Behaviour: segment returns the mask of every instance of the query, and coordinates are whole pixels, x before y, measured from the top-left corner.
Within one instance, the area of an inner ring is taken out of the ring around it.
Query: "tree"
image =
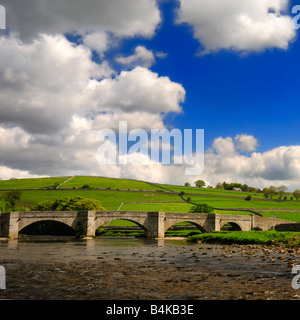
[[[33,210],[42,211],[54,210],[55,211],[63,211],[84,210],[97,210],[102,211],[106,210],[98,200],[94,199],[90,199],[81,197],[75,197],[70,197],[54,200],[56,201],[49,201],[49,200],[39,204],[33,208]]]
[[[270,188],[264,188],[263,191],[265,195],[265,198],[267,193],[268,197],[269,195],[272,200],[273,198],[273,196],[276,195],[277,191],[276,193],[276,188],[273,186],[268,187]]]
[[[221,190],[225,189],[224,188],[223,184],[222,183],[218,183],[215,188]]]
[[[241,187],[241,188],[244,192],[251,191],[248,189],[250,189],[248,185],[247,184],[243,184]]]
[[[189,212],[192,213],[213,213],[214,209],[214,208],[205,203],[202,203],[195,205],[193,207],[192,206]]]
[[[295,197],[297,201],[300,197],[300,189],[299,191],[298,189],[294,191],[292,195],[294,196],[292,197]]]
[[[197,187],[202,188],[207,184],[202,180],[199,180],[195,181],[196,188]]]
[[[226,190],[232,190],[230,188],[230,184],[229,184],[225,182],[223,182],[223,189]]]
[[[288,188],[285,186],[283,185],[278,187],[277,186],[276,190],[278,194],[280,199],[282,199],[283,196],[284,198],[285,193]]]
[[[10,208],[11,209],[16,205],[21,198],[23,192],[20,190],[14,190],[7,192],[2,196],[2,200],[6,203],[6,209]]]
[[[257,192],[258,192],[258,189],[254,187],[249,187],[248,190],[250,192],[254,192],[252,193]]]
[[[192,185],[188,182],[186,182],[184,186],[189,187]]]
[[[0,199],[0,212],[5,212],[7,207],[7,202],[5,201],[1,198]]]

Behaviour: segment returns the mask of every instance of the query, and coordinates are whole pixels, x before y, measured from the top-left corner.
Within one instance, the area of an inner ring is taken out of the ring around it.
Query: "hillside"
[[[300,221],[300,202],[295,200],[277,201],[279,200],[267,200],[263,198],[261,194],[255,194],[248,192],[241,192],[180,186],[176,186],[150,183],[136,180],[85,176],[52,177],[46,178],[24,179],[0,180],[0,195],[4,193],[8,190],[19,189],[23,191],[19,206],[30,207],[40,202],[47,200],[53,200],[66,197],[79,196],[99,200],[107,210],[157,211],[174,212],[188,212],[192,205],[183,201],[178,195],[181,191],[185,192],[185,198],[190,197],[192,202],[201,203],[206,203],[215,208],[252,209],[267,217],[275,215],[279,218],[294,221]],[[250,212],[240,211],[220,211],[216,210],[217,213],[246,214]],[[252,195],[252,201],[245,201],[246,195]]]

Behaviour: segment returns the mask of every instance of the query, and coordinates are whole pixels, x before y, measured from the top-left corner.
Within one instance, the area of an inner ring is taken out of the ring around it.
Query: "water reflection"
[[[153,260],[156,255],[162,254],[165,250],[170,251],[174,251],[177,246],[181,248],[191,245],[179,240],[155,239],[127,238],[104,238],[77,239],[71,236],[25,236],[18,239],[2,241],[0,243],[0,258],[8,258],[34,261],[41,260],[52,262],[56,261],[73,262],[77,260],[93,260],[98,259],[113,260],[122,259],[131,260],[142,259],[142,257]],[[19,252],[16,254],[15,250]]]

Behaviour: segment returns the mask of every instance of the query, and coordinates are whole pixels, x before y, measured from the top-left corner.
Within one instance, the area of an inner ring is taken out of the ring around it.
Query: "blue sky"
[[[293,28],[291,10],[298,0],[142,0],[103,0],[82,2],[78,0],[28,0],[25,8],[16,0],[0,0],[6,11],[7,29],[0,31],[0,172],[1,178],[73,175],[94,175],[141,179],[159,182],[181,184],[187,181],[192,182],[200,178],[212,185],[222,181],[240,182],[259,187],[285,184],[291,189],[300,188],[299,76],[300,72],[298,31]],[[98,145],[96,140],[97,132],[103,128],[118,129],[118,122],[126,120],[130,129],[139,128],[149,131],[158,128],[205,129],[205,169],[199,176],[186,176],[184,166],[140,165],[134,164],[126,166],[98,165],[96,154]]]
[[[179,129],[192,128],[205,128],[206,147],[210,147],[214,139],[219,136],[228,137],[243,133],[255,136],[259,141],[258,151],[265,151],[283,145],[300,145],[300,128],[299,124],[300,112],[299,104],[300,72],[299,52],[300,52],[298,37],[286,50],[275,48],[269,48],[261,52],[242,53],[231,50],[223,50],[219,52],[202,56],[196,55],[201,45],[194,37],[191,26],[175,23],[178,4],[175,0],[160,3],[163,20],[154,37],[150,39],[135,38],[124,42],[123,46],[119,49],[125,55],[133,54],[134,48],[138,45],[143,45],[151,50],[167,52],[166,58],[158,59],[151,69],[159,74],[168,76],[171,80],[182,84],[186,91],[186,101],[182,104],[183,114],[170,116],[166,119],[166,123]]]

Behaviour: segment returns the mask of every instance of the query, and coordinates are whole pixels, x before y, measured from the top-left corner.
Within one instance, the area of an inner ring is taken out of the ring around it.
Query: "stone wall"
[[[300,223],[285,223],[283,224],[277,225],[275,226],[275,230],[280,231],[292,231],[299,232],[300,230]]]

